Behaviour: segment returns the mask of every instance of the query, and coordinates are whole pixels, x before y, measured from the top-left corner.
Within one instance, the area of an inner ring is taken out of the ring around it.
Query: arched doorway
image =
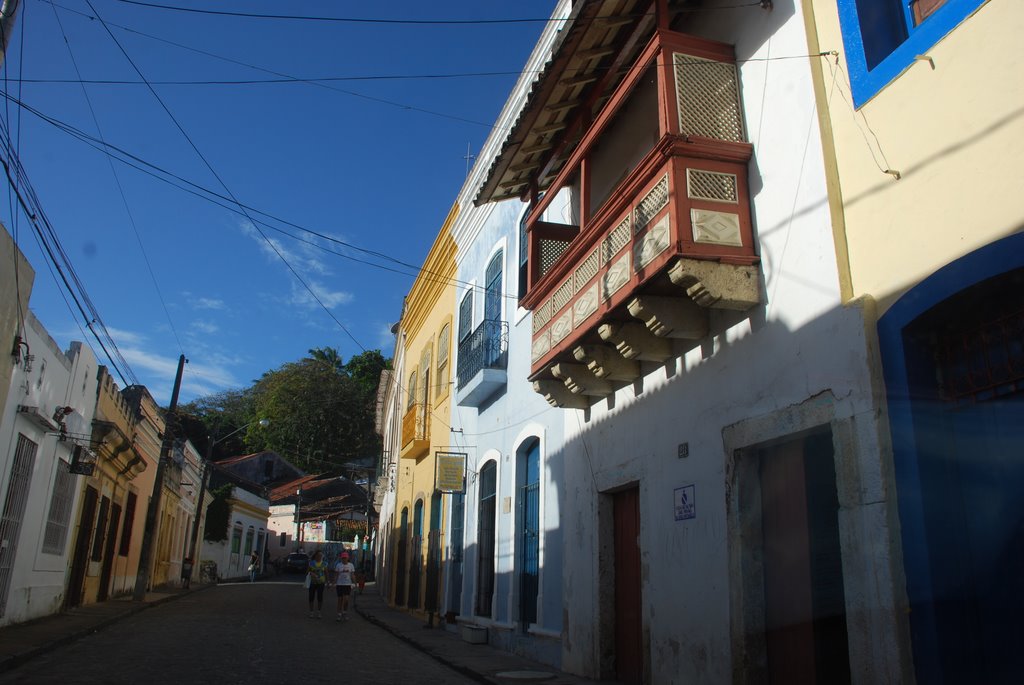
[[[878,323],[889,407],[914,660],[918,683],[1015,682],[1024,670],[1024,653],[1019,649],[1024,633],[1019,617],[1024,606],[1024,501],[1019,494],[1024,488],[1024,329],[1024,235],[1019,234],[985,247],[938,271],[902,297]]]

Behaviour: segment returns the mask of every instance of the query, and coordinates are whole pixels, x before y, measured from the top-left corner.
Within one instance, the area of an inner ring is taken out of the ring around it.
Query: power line
[[[348,336],[364,353],[367,349],[358,341],[345,325],[340,322],[323,302],[313,289],[301,276],[280,251],[252,219],[224,181],[188,134],[152,85],[147,82],[146,86],[199,158],[229,196],[232,202],[238,206],[270,247],[312,297],[328,315]],[[145,76],[93,7],[91,0],[86,0],[90,8],[94,12],[111,39],[138,75],[145,81]]]
[[[249,85],[305,83],[314,84],[330,82],[353,81],[425,80],[440,80],[477,77],[518,76],[523,72],[515,71],[492,71],[488,72],[475,72],[408,74],[360,75],[350,76],[304,77],[285,76],[274,78],[256,79],[182,80],[150,80],[149,84],[158,85],[202,86],[207,85]],[[140,80],[114,79],[70,79],[21,78],[8,80],[14,83],[49,84],[131,85],[146,85]]]
[[[139,383],[114,342],[76,273],[53,228],[46,216],[17,156],[11,145],[9,132],[4,128],[2,142],[8,159],[0,159],[10,184],[20,204],[35,232],[45,256],[53,266],[83,319],[111,364],[125,385]],[[21,187],[26,189],[25,195],[21,191]]]
[[[1,94],[7,99],[17,104],[23,109],[48,124],[122,163],[172,186],[246,218],[251,222],[333,255],[382,270],[403,275],[421,278],[426,281],[454,285],[480,293],[486,292],[485,286],[446,276],[398,259],[385,253],[359,246],[312,229],[246,204],[237,204],[228,196],[191,181],[164,168],[149,162],[117,146],[98,139],[76,127],[48,115],[8,94]],[[254,219],[253,214],[262,216],[320,239],[394,264],[409,270],[405,271],[332,250],[315,242],[304,239],[265,221]],[[501,295],[508,300],[518,300],[517,295]]]
[[[122,3],[143,7],[204,15],[227,16],[244,18],[308,21],[343,23],[399,25],[475,25],[541,23],[562,21],[566,18],[522,18],[500,19],[451,19],[429,20],[340,17],[302,15],[271,14],[181,7],[145,2],[137,0],[117,0]]]
[[[341,88],[325,83],[303,79],[284,73],[261,67],[228,57],[159,37],[127,27],[109,22],[102,21],[105,27],[114,26],[123,30],[189,51],[279,77],[293,79],[299,82],[305,82],[315,86],[354,97],[395,107],[408,111],[414,111],[442,118],[492,129],[496,128],[493,124],[470,119],[373,96]],[[50,0],[43,0],[66,11],[78,14],[91,20],[98,20],[99,17],[68,8]]]
[[[568,21],[571,17],[518,18],[496,19],[395,19],[278,14],[219,10],[173,6],[136,0],[117,0],[121,3],[154,9],[166,10],[201,15],[236,17],[240,18],[339,23],[428,26],[465,25],[469,26],[536,23],[544,24]],[[711,7],[688,7],[680,8],[680,12],[691,12],[714,11],[768,6],[766,0],[756,0],[742,4]],[[612,15],[596,15],[593,20],[627,17],[638,18],[655,15],[651,12],[638,12],[636,13],[619,13]]]
[[[124,207],[127,216],[160,303],[181,353],[184,354],[183,347],[166,302],[158,283],[150,260],[145,248],[122,184],[114,166],[112,157],[108,156],[106,158]],[[63,37],[74,69],[80,80],[81,74],[77,60],[56,8],[51,5],[55,19]],[[105,145],[105,139],[90,97],[83,81],[81,86],[84,97],[101,142]]]

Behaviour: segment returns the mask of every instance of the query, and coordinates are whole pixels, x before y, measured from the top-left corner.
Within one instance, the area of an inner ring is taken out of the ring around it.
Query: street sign
[[[465,489],[465,473],[467,453],[443,452],[435,452],[436,470],[436,476],[435,480],[437,490],[446,493],[463,493]]]

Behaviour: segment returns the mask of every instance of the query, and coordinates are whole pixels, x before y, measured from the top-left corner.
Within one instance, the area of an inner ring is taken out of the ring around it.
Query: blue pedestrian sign
[[[674,489],[674,500],[675,520],[679,521],[682,520],[694,519],[696,517],[695,502],[695,485],[692,484]]]

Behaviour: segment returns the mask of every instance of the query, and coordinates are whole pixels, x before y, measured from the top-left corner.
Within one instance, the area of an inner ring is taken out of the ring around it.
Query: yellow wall
[[[155,469],[152,464],[147,462],[131,439],[137,430],[137,416],[121,394],[119,389],[104,366],[99,371],[97,398],[95,413],[94,437],[103,443],[95,447],[98,459],[93,474],[83,480],[83,489],[86,485],[95,489],[100,497],[106,497],[121,508],[108,592],[110,596],[123,595],[133,590],[138,567],[146,504],[151,493]],[[91,603],[99,600],[102,563],[90,561],[84,581],[83,603]],[[120,553],[120,544],[126,522],[128,493],[134,493],[137,499],[128,554],[123,557]],[[114,424],[115,428],[104,428],[99,422]]]
[[[450,444],[450,416],[454,376],[453,362],[455,290],[454,286],[456,245],[450,231],[457,215],[457,207],[453,207],[441,229],[418,277],[408,295],[399,334],[404,353],[405,367],[399,380],[402,399],[401,408],[405,411],[410,373],[416,368],[418,377],[422,378],[420,366],[425,350],[430,352],[429,424],[430,448],[427,454],[419,458],[401,458],[397,466],[395,528],[392,539],[397,542],[402,509],[407,507],[411,537],[416,500],[423,499],[423,533],[420,556],[424,564],[427,558],[427,540],[431,515],[431,497],[434,491],[435,451],[448,449]],[[444,379],[438,384],[438,339],[445,325],[449,326],[448,369]],[[420,602],[425,598],[425,571],[421,575]],[[422,381],[418,393],[422,398]]]
[[[1013,47],[1024,29],[1024,3],[990,0],[927,51],[934,65],[921,58],[858,110],[853,109],[836,0],[809,0],[814,12],[819,50],[839,50],[839,71],[833,57],[822,62],[821,109],[829,112],[825,122],[834,135],[835,155],[830,169],[841,193],[843,216],[837,216],[840,258],[843,251],[843,221],[849,256],[849,296],[872,295],[879,303],[879,315],[915,283],[956,258],[1024,228],[1024,199],[1021,192],[1020,161],[1024,156],[1024,60]],[[880,171],[879,167],[900,172],[899,180]]]

